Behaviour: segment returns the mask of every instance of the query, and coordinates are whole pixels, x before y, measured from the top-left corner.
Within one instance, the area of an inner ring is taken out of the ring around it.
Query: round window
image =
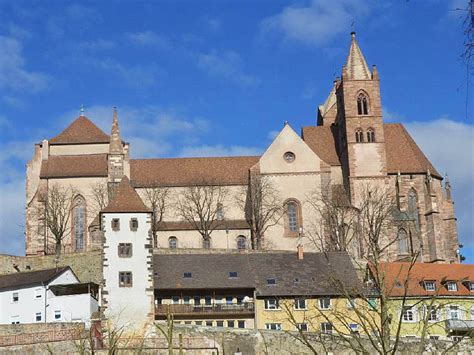
[[[288,163],[292,163],[295,159],[295,154],[291,152],[286,152],[283,157],[286,162]]]

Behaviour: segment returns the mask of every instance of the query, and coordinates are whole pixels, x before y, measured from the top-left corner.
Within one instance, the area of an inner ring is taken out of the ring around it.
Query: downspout
[[[46,285],[42,281],[42,286],[43,286],[45,291],[44,300],[44,323],[48,322],[47,321],[47,290],[48,290]]]

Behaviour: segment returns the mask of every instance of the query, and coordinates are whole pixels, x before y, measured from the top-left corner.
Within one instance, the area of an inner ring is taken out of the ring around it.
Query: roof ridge
[[[212,157],[214,156],[200,157],[178,157],[158,158],[139,158],[131,159],[129,160],[138,161],[147,161],[168,160],[176,160],[197,159],[219,159],[240,158],[259,158],[262,156],[260,155],[253,155],[249,156],[220,156]]]

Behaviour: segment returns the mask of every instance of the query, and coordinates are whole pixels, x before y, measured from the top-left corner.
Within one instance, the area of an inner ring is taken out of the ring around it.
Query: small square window
[[[228,305],[232,305],[233,303],[233,297],[231,296],[227,296],[226,299],[226,304]]]
[[[358,324],[354,323],[350,323],[349,325],[349,329],[352,333],[356,334],[359,333],[359,328]]]
[[[183,303],[186,304],[190,304],[190,297],[188,296],[184,296],[183,299]]]
[[[267,285],[276,285],[276,279],[274,278],[267,278]]]
[[[266,329],[269,330],[282,330],[282,326],[281,323],[266,323],[265,326]]]
[[[54,319],[57,320],[61,320],[61,310],[56,310],[54,313]]]
[[[133,283],[132,274],[132,272],[119,272],[119,287],[132,287]]]
[[[302,298],[296,298],[294,302],[294,309],[297,310],[305,310],[307,308],[306,303],[306,299]]]
[[[36,288],[35,291],[35,299],[41,299],[42,297],[42,290],[43,292],[42,288]]]
[[[413,306],[405,306],[404,308],[403,306],[403,311],[402,318],[403,322],[414,322],[416,319],[416,314],[414,309]]]
[[[238,323],[238,328],[244,329],[246,328],[245,325],[245,321],[241,320],[239,320]]]
[[[20,319],[19,315],[14,315],[16,316],[11,316],[10,319],[10,323],[13,324],[20,324]]]
[[[235,326],[235,321],[233,320],[228,320],[227,323],[227,327],[230,328],[234,328]]]
[[[131,218],[130,221],[130,230],[133,231],[137,231],[138,229],[138,219],[136,218]]]
[[[118,246],[118,256],[122,258],[127,258],[132,257],[133,251],[132,247],[132,243],[119,243]]]
[[[35,314],[35,318],[36,322],[41,322],[42,320],[42,314],[43,313],[39,312]]]
[[[333,328],[332,323],[327,322],[323,322],[322,324],[321,322],[321,332],[327,334],[332,334],[333,330]]]
[[[469,282],[469,290],[472,292],[474,292],[474,282]]]
[[[452,281],[448,281],[446,285],[447,285],[447,290],[453,292],[457,291],[457,286],[456,282]]]
[[[206,321],[205,324],[207,326],[212,327],[213,325],[213,321]]]
[[[230,271],[232,272],[229,272],[229,278],[236,278],[238,277],[238,273],[234,271]]]
[[[371,298],[368,300],[369,310],[375,311],[376,309],[377,311],[377,299],[373,298]]]
[[[216,321],[216,326],[219,327],[223,327],[224,326],[224,322],[222,321]]]
[[[298,329],[296,330],[304,331],[308,331],[308,324],[306,323],[299,323],[300,324],[297,324],[296,328]]]
[[[264,302],[264,308],[267,310],[274,310],[279,309],[279,303],[277,299],[265,299]]]
[[[192,278],[192,273],[190,272],[184,272],[183,274],[183,278]]]
[[[12,297],[12,302],[16,303],[17,302],[19,301],[19,293],[17,292],[13,292]]]
[[[428,337],[432,340],[439,340],[440,337],[435,335],[431,335]]]
[[[119,231],[120,229],[120,219],[118,218],[113,218],[111,221],[111,227],[113,231]]]
[[[436,282],[434,281],[424,281],[425,290],[428,291],[435,291],[436,287]]]
[[[324,310],[325,309],[330,309],[331,305],[331,299],[329,298],[320,298],[319,301],[319,308]]]
[[[172,299],[172,304],[179,304],[180,300],[181,299],[177,296],[173,296]]]

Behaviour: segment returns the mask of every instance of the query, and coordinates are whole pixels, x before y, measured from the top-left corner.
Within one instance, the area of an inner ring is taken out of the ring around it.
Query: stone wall
[[[240,329],[209,328],[178,325],[174,330],[173,344],[177,354],[180,344],[184,354],[202,355],[207,354],[233,354],[239,351],[246,355],[259,354],[273,355],[282,354],[308,354],[313,353],[305,345],[290,334],[278,331],[260,331]],[[117,353],[122,354],[136,353],[139,348],[141,353],[148,354],[168,354],[166,340],[157,332],[152,332],[146,340],[138,338],[126,340]],[[30,345],[1,347],[1,353],[33,353],[38,354],[55,353],[73,353],[78,351],[79,341],[72,340],[67,342],[63,341]],[[313,333],[311,343],[317,353],[355,354],[340,337],[335,336],[323,336]],[[443,341],[427,341],[426,352],[441,352],[449,347],[451,343]],[[399,353],[416,353],[418,344],[416,339],[408,339],[399,346]],[[470,353],[474,351],[474,347],[470,340],[457,345],[451,352],[464,353]],[[98,350],[95,354],[108,354],[107,350]],[[106,338],[103,343],[107,343]]]
[[[91,252],[68,254],[64,254],[60,256],[59,261],[56,266],[55,255],[37,256],[17,256],[0,254],[0,274],[9,274],[18,272],[31,271],[66,266],[70,266],[81,282],[93,282],[100,284],[102,280],[102,270],[101,251],[91,251]]]

